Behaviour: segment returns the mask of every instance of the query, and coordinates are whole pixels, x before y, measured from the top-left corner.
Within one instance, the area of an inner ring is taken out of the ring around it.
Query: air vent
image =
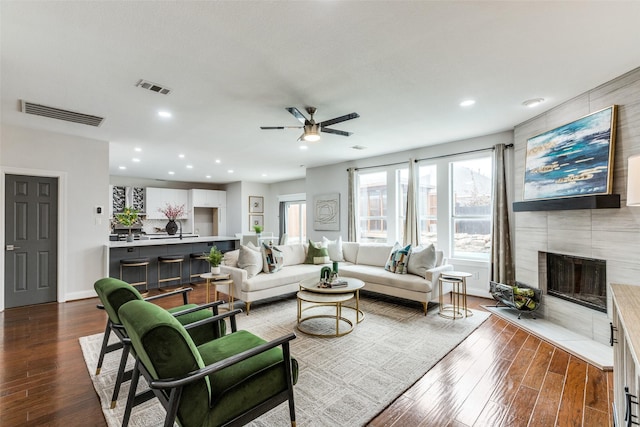
[[[138,87],[162,94],[168,95],[171,91],[171,89],[167,88],[155,83],[144,80],[141,79],[136,85]]]
[[[355,145],[351,147],[352,149],[359,150],[365,150],[367,147],[359,145]]]
[[[21,101],[22,112],[29,114],[41,116],[55,119],[70,122],[82,124],[97,127],[101,125],[105,119],[102,117],[60,109],[59,108],[42,105],[22,100]]]

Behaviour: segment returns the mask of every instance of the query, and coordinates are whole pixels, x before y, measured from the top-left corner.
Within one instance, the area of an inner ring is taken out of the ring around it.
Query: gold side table
[[[466,278],[473,275],[469,273],[456,271],[446,271],[441,274],[438,280],[439,286],[439,316],[455,320],[456,319],[472,316],[473,312],[467,308]],[[451,298],[451,304],[445,306],[443,298],[443,284],[449,283],[452,285]]]
[[[206,280],[206,303],[210,303],[210,285],[213,285],[213,292],[214,300],[217,300],[218,296],[218,286],[228,286],[229,304],[229,311],[233,310],[234,298],[234,284],[232,279],[230,279],[230,274],[214,274],[209,272],[200,275],[200,277]]]

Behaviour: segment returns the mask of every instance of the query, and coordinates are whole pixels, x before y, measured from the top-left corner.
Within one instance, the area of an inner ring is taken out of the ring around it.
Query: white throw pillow
[[[411,249],[411,251],[408,262],[408,273],[420,276],[425,278],[427,270],[428,270],[436,266],[436,253],[434,245],[430,244],[428,247],[419,246]]]
[[[238,267],[247,271],[247,277],[250,278],[262,271],[263,267],[263,260],[261,251],[253,249],[255,246],[251,244],[246,246],[242,245],[240,246],[238,262]]]
[[[344,258],[342,248],[342,240],[340,235],[336,241],[332,241],[323,236],[323,243],[325,247],[327,247],[329,255],[331,261],[336,261],[343,262]]]
[[[239,250],[232,250],[234,251],[229,251],[224,253],[223,258],[222,265],[234,267],[237,267],[238,265],[239,254]]]

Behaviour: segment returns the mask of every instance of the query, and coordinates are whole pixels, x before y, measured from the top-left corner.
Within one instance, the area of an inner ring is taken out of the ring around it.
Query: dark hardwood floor
[[[611,426],[612,374],[598,369],[492,315],[486,322],[371,422],[372,426]],[[106,426],[100,404],[91,382],[78,341],[78,337],[103,332],[106,314],[96,309],[97,298],[60,304],[55,303],[5,310],[0,316],[0,426]],[[194,289],[191,302],[204,303],[204,286]],[[490,300],[469,297],[471,308],[478,309]],[[177,298],[162,304],[168,306],[180,304]]]

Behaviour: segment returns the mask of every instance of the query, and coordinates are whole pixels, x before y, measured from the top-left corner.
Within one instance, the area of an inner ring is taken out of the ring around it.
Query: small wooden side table
[[[467,308],[466,278],[473,276],[470,273],[457,271],[445,271],[447,272],[442,272],[438,280],[439,286],[439,316],[455,320],[456,319],[472,316],[473,312]],[[452,283],[451,299],[452,304],[448,305],[444,305],[443,296],[443,283]]]
[[[234,299],[233,282],[230,278],[230,274],[213,274],[209,272],[200,275],[200,277],[206,280],[206,303],[210,303],[210,285],[213,285],[213,292],[214,300],[217,300],[218,296],[217,286],[228,286],[229,304],[229,311],[233,310]]]

